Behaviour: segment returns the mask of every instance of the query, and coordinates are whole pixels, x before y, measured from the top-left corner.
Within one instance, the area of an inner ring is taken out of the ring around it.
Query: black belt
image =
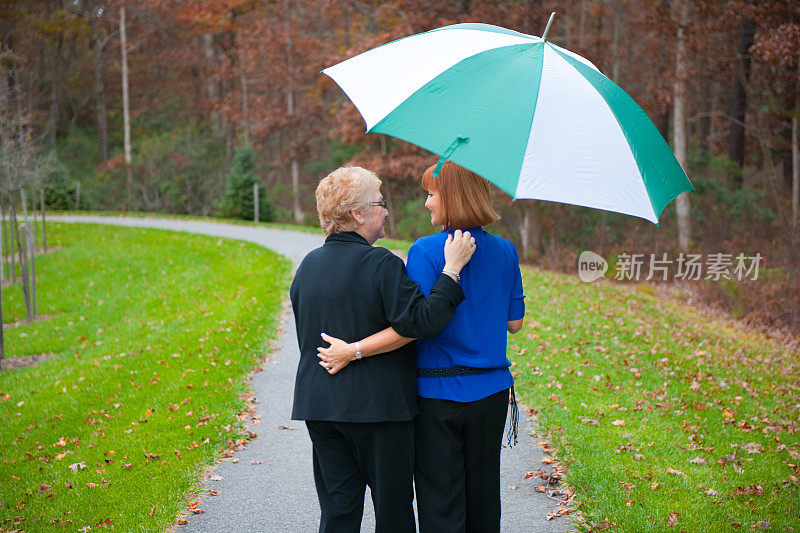
[[[428,368],[417,368],[417,377],[444,377],[483,374],[495,369],[489,368],[480,368],[460,366],[456,366],[452,367]]]

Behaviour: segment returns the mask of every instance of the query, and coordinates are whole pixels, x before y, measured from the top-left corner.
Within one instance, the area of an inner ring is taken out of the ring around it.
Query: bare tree
[[[686,92],[687,86],[686,45],[685,27],[688,21],[688,7],[685,0],[677,0],[675,4],[678,26],[676,46],[676,76],[674,85],[673,134],[673,146],[677,159],[685,172],[688,168],[688,143],[686,125]],[[688,250],[691,237],[690,205],[687,191],[680,194],[676,200],[676,206],[678,226],[678,246],[681,251]]]

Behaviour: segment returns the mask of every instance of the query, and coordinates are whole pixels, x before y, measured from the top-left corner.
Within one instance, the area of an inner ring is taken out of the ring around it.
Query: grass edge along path
[[[800,354],[786,350],[760,334],[746,332],[732,320],[711,319],[692,307],[660,299],[630,287],[608,284],[586,284],[572,276],[522,268],[527,297],[526,326],[521,336],[509,337],[509,358],[513,360],[517,391],[523,402],[533,407],[539,427],[546,434],[566,483],[575,491],[574,508],[580,510],[576,524],[581,530],[613,527],[615,531],[661,531],[672,527],[688,531],[721,531],[767,527],[779,531],[800,529],[800,435]]]
[[[83,224],[48,224],[48,238],[59,250],[36,259],[40,274],[40,311],[53,318],[14,329],[6,350],[23,356],[51,346],[55,357],[34,367],[0,372],[0,529],[35,531],[65,526],[72,530],[107,526],[125,530],[164,531],[185,507],[187,495],[199,489],[200,471],[220,458],[224,448],[247,437],[237,413],[245,411],[246,376],[268,352],[268,340],[275,338],[282,300],[288,286],[290,262],[270,250],[250,243],[168,231]],[[4,291],[4,310],[18,314],[22,299],[12,290]]]

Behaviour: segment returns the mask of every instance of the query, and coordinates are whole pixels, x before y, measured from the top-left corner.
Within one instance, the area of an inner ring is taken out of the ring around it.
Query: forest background
[[[495,203],[503,217],[491,230],[514,241],[523,260],[542,267],[575,273],[580,251],[591,250],[610,260],[609,278],[623,254],[677,258],[680,253],[762,256],[758,279],[708,279],[676,281],[675,271],[656,287],[678,298],[731,313],[752,326],[797,344],[800,325],[800,236],[797,219],[797,125],[800,85],[800,4],[790,0],[503,0],[489,1],[361,0],[249,0],[175,1],[17,0],[0,5],[0,191],[4,210],[18,209],[21,189],[31,198],[44,198],[48,209],[141,211],[211,216],[252,216],[252,206],[242,211],[242,187],[257,182],[263,191],[260,218],[317,226],[314,198],[315,184],[329,171],[343,164],[357,164],[378,172],[390,210],[388,235],[409,240],[432,232],[419,177],[438,157],[405,142],[377,134],[364,135],[364,121],[340,89],[320,71],[325,67],[388,41],[453,23],[481,21],[540,36],[552,11],[558,12],[549,39],[591,60],[640,104],[678,154],[698,193],[689,197],[691,228],[687,245],[679,246],[675,204],[666,207],[659,226],[631,217],[591,209],[531,200],[515,201],[495,189]],[[128,78],[130,136],[124,136],[123,74]]]

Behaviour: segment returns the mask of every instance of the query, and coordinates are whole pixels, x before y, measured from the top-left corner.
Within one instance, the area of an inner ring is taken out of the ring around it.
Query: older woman
[[[319,183],[316,194],[320,222],[327,236],[325,244],[309,253],[298,268],[290,292],[296,322],[300,356],[296,379],[292,419],[305,420],[313,446],[314,477],[321,510],[320,532],[356,532],[360,529],[366,485],[370,487],[375,509],[377,531],[415,531],[412,482],[414,463],[413,420],[417,413],[415,350],[401,342],[382,342],[380,335],[356,344],[353,361],[343,369],[318,365],[317,350],[323,343],[319,332],[324,331],[338,338],[355,341],[391,326],[401,336],[426,338],[435,336],[451,319],[454,309],[464,298],[457,276],[476,248],[468,232],[443,241],[444,260],[441,273],[426,297],[406,274],[403,261],[385,249],[371,245],[385,234],[383,226],[388,213],[380,191],[381,182],[373,173],[358,167],[338,168]],[[369,357],[383,351],[381,357]]]
[[[477,251],[461,273],[460,281],[467,300],[456,309],[449,323],[436,337],[416,342],[418,373],[419,414],[415,426],[416,456],[415,483],[420,533],[465,532],[498,532],[500,528],[500,450],[511,390],[512,422],[509,428],[509,441],[516,438],[516,405],[513,399],[513,380],[506,355],[506,332],[516,333],[523,325],[524,297],[517,252],[513,244],[502,238],[488,233],[481,228],[500,219],[491,205],[488,183],[479,176],[451,162],[446,162],[437,177],[433,177],[434,166],[425,171],[422,183],[428,194],[425,205],[431,211],[431,224],[445,229],[440,233],[419,239],[408,252],[408,275],[420,284],[423,293],[432,293],[438,272],[446,262],[440,248],[455,230],[468,230],[477,241]],[[353,345],[328,337],[331,347],[319,349],[323,363],[340,366],[353,358]],[[402,335],[380,332],[380,343],[403,343]]]

